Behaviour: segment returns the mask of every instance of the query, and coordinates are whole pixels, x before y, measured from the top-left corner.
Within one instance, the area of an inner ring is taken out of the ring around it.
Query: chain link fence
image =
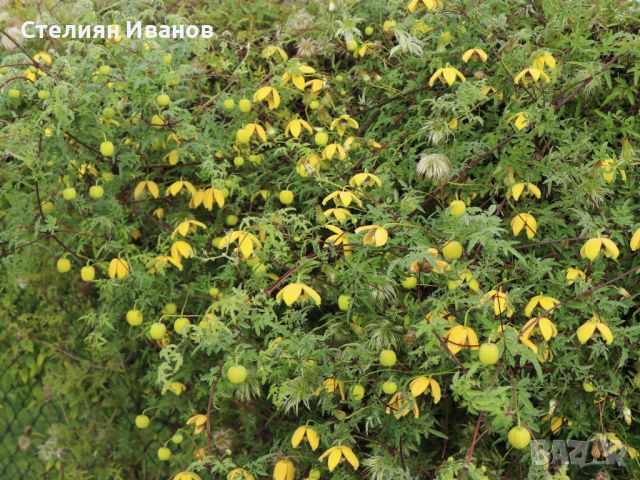
[[[41,372],[37,363],[31,365],[27,361],[23,366],[20,358],[11,358],[0,353],[0,370],[3,374],[0,380],[0,479],[23,478],[50,478],[47,474],[50,452],[46,451],[51,426],[59,420],[59,414],[54,404],[46,399],[45,390],[42,383]],[[8,347],[0,342],[0,352],[8,352]],[[16,363],[20,364],[18,370],[19,374],[15,376]]]

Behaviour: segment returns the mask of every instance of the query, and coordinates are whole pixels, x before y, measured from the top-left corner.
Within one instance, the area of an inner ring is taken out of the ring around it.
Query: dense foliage
[[[444,1],[435,0],[225,1],[34,2],[2,0],[0,59],[0,213],[2,356],[12,359],[2,382],[40,380],[36,400],[55,404],[60,419],[34,434],[31,448],[52,478],[308,479],[600,478],[637,476],[639,372],[638,282],[640,237],[638,84],[640,79],[640,5],[632,0]],[[215,25],[217,37],[209,40],[27,40],[19,37],[19,21],[36,18],[47,24],[204,23]],[[590,439],[591,462],[622,448],[625,465],[563,466],[532,461],[528,439]]]

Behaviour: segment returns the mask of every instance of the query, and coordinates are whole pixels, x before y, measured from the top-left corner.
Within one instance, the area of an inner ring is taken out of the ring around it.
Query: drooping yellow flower
[[[345,399],[344,381],[333,378],[329,378],[324,380],[322,386],[315,391],[315,395],[320,395],[321,392],[324,391],[331,394],[338,392],[343,402]]]
[[[160,219],[164,218],[164,209],[161,207],[154,209],[152,213],[156,218]]]
[[[37,62],[41,62],[49,66],[52,64],[52,59],[50,55],[48,53],[44,52],[40,52],[35,55],[34,55],[33,59]]]
[[[256,248],[261,248],[261,243],[256,236],[248,232],[242,231],[231,231],[219,241],[218,246],[219,249],[224,249],[233,243],[237,243],[237,248],[244,258],[249,258]]]
[[[534,216],[527,212],[528,213],[520,213],[513,217],[511,222],[511,226],[514,236],[518,236],[524,228],[528,239],[532,239],[535,235],[537,231],[537,222]]]
[[[537,332],[548,342],[553,337],[557,336],[557,328],[553,322],[549,318],[543,317],[534,317],[526,322],[521,331],[520,336],[521,342],[531,349],[534,353],[538,353],[538,348],[530,339],[531,336]]]
[[[513,122],[514,125],[517,130],[522,130],[528,126],[528,112],[523,111],[513,114],[515,115],[510,116],[508,120]]]
[[[407,6],[408,12],[413,12],[419,7],[417,6],[423,5],[427,9],[432,11],[439,7],[443,6],[444,2],[441,0],[411,0]]]
[[[551,54],[545,52],[541,52],[543,53],[538,54],[533,58],[532,62],[532,66],[539,70],[543,70],[547,66],[553,69],[557,67],[557,63],[555,59]]]
[[[463,52],[462,59],[465,64],[472,59],[481,61],[486,63],[488,56],[485,51],[479,48],[473,48]]]
[[[207,189],[201,189],[197,190],[190,200],[189,207],[192,208],[196,208],[202,205],[210,212],[215,204],[221,209],[225,203],[225,199],[223,191],[212,187]]]
[[[273,475],[273,480],[294,480],[295,474],[295,469],[294,465],[292,461],[288,459],[280,459],[276,464],[274,468]]]
[[[285,131],[285,135],[291,135],[296,138],[299,138],[303,128],[310,133],[314,132],[310,124],[304,120],[299,118],[297,118],[290,121],[287,125]]]
[[[630,241],[630,249],[633,251],[637,251],[640,247],[640,228],[638,228],[634,233]]]
[[[346,151],[344,147],[340,144],[336,143],[331,143],[326,146],[323,150],[322,155],[324,159],[331,160],[336,154],[340,160],[344,160],[346,157]]]
[[[312,155],[308,157],[303,157],[299,159],[296,167],[296,171],[301,177],[306,177],[317,174],[321,167],[320,160],[319,156]]]
[[[466,286],[475,293],[479,292],[480,288],[479,282],[475,278],[473,274],[469,269],[464,269],[460,274],[458,279],[452,279],[448,281],[448,289],[451,290],[461,286]]]
[[[159,190],[158,186],[155,182],[146,180],[148,181],[142,181],[138,183],[134,190],[134,199],[139,200],[146,189],[154,199],[158,198],[159,194]]]
[[[581,258],[587,258],[593,262],[599,255],[602,249],[604,248],[604,254],[606,258],[611,258],[615,260],[619,255],[619,250],[616,244],[610,239],[603,237],[595,237],[587,240],[581,248],[580,252]]]
[[[373,187],[375,186],[382,187],[382,182],[379,177],[373,174],[366,172],[362,172],[364,173],[359,173],[352,176],[349,182],[350,187],[369,186]]]
[[[328,468],[331,473],[334,470],[343,458],[351,465],[354,470],[359,469],[359,463],[358,459],[350,447],[343,446],[333,446],[324,452],[319,458],[321,462],[328,456]]]
[[[514,83],[517,84],[521,83],[525,85],[530,83],[539,81],[541,79],[548,83],[550,82],[550,77],[542,70],[532,67],[530,67],[523,70],[517,74],[514,78]]]
[[[328,224],[323,227],[334,233],[325,239],[325,248],[331,246],[341,248],[345,255],[351,255],[353,248],[349,239],[349,234],[340,228],[333,225]]]
[[[376,246],[378,247],[383,246],[387,243],[388,239],[388,231],[384,228],[380,226],[376,225],[371,225],[367,226],[356,228],[355,232],[356,234],[365,233],[363,240],[364,245]]]
[[[269,45],[263,49],[262,54],[262,58],[270,58],[276,53],[280,56],[281,60],[285,62],[288,60],[288,56],[286,52],[280,47],[275,45]]]
[[[391,398],[387,404],[385,412],[388,416],[393,410],[394,418],[399,419],[413,412],[415,419],[419,418],[419,409],[415,397],[404,392],[396,392]]]
[[[451,324],[455,323],[455,316],[446,310],[435,309],[425,314],[424,321],[430,325],[434,319],[440,319],[445,320]]]
[[[265,143],[267,140],[267,134],[263,126],[256,122],[252,122],[254,123],[249,123],[243,126],[243,129],[248,133],[250,138],[256,135],[261,142]]]
[[[534,196],[535,198],[540,199],[541,197],[541,192],[539,188],[535,184],[527,182],[518,182],[511,186],[510,192],[515,201],[518,201],[523,194],[529,194]]]
[[[254,102],[259,102],[266,101],[270,110],[278,108],[281,100],[279,93],[276,89],[270,86],[264,86],[255,92],[253,99]]]
[[[396,26],[397,22],[393,20],[387,20],[383,22],[382,28],[384,33],[391,33]]]
[[[283,84],[288,83],[290,79],[292,82],[299,90],[304,91],[306,84],[304,76],[305,75],[315,74],[315,69],[309,66],[302,65],[300,66],[292,67],[283,74],[281,78]]]
[[[129,274],[130,270],[127,260],[118,257],[112,259],[109,264],[108,271],[109,277],[112,279],[116,279],[120,280],[125,278]]]
[[[196,194],[196,189],[191,182],[183,180],[178,180],[170,185],[166,190],[165,196],[175,196],[179,193],[185,188],[192,196]]]
[[[438,69],[431,77],[428,83],[429,87],[433,87],[437,79],[439,80],[444,84],[451,86],[456,82],[456,79],[460,79],[461,83],[466,81],[466,79],[460,71],[453,67],[443,67]]]
[[[176,474],[173,478],[173,480],[201,480],[201,477],[197,474],[193,472],[188,471],[184,471]]]
[[[447,347],[451,353],[455,355],[461,350],[465,348],[476,350],[479,348],[478,338],[474,330],[469,327],[461,325],[456,325],[448,331],[445,337]]]
[[[335,208],[331,208],[324,211],[323,214],[328,218],[333,217],[339,221],[343,221],[351,216],[351,212],[344,208],[337,207]]]
[[[536,295],[530,299],[524,310],[525,316],[530,317],[532,314],[535,308],[539,306],[543,311],[544,314],[550,315],[555,309],[556,305],[560,305],[560,301],[553,297],[541,295]]]
[[[254,476],[246,470],[242,468],[235,468],[229,472],[227,476],[227,480],[255,480]]]
[[[321,297],[315,290],[305,284],[293,282],[281,289],[276,296],[276,301],[284,301],[287,306],[290,306],[297,301],[301,302],[305,302],[312,299],[319,306],[321,302]]]
[[[594,334],[597,330],[609,346],[612,342],[614,337],[610,329],[602,320],[598,315],[593,315],[590,319],[579,327],[576,332],[579,342],[583,344],[593,337]]]
[[[310,87],[310,91],[313,96],[314,96],[324,88],[325,83],[323,80],[319,79],[313,79],[306,82],[306,87]]]
[[[172,256],[166,255],[161,255],[154,258],[151,266],[149,269],[149,274],[154,274],[158,272],[164,265],[170,264],[176,267],[179,271],[183,271],[183,266],[180,258],[176,258]]]
[[[485,294],[483,301],[491,300],[492,301],[495,314],[499,316],[505,313],[507,317],[511,317],[514,312],[510,304],[509,296],[506,292],[502,292],[499,288],[499,290],[492,290]]]
[[[615,180],[617,172],[619,172],[623,181],[626,181],[626,172],[618,166],[614,160],[610,158],[600,161],[597,165],[601,169],[603,178],[607,183],[611,183]]]
[[[171,249],[171,255],[177,262],[181,262],[182,258],[188,259],[193,257],[194,253],[193,249],[190,244],[182,240],[178,240],[172,244]]]
[[[336,129],[339,135],[342,136],[348,128],[359,129],[359,123],[354,119],[348,115],[345,114],[333,120],[330,125],[330,129],[332,130]]]
[[[333,201],[336,206],[343,207],[348,207],[351,203],[355,203],[362,208],[362,203],[357,195],[347,190],[337,190],[326,196],[322,201],[322,205],[326,205],[329,201]]]
[[[184,384],[180,382],[174,381],[175,382],[170,382],[168,385],[168,389],[176,395],[178,396],[182,394],[186,388]]]
[[[313,451],[314,451],[319,447],[320,441],[320,437],[316,430],[310,427],[306,426],[299,426],[295,431],[292,437],[291,442],[293,448],[297,448],[306,436],[306,438]]]
[[[580,269],[571,267],[566,270],[565,277],[567,281],[567,285],[573,285],[579,277],[584,283],[586,281],[586,277],[585,272]]]
[[[196,232],[198,228],[206,229],[206,225],[203,223],[196,220],[187,219],[179,223],[172,233],[171,237],[175,239],[175,236],[179,234],[184,237],[186,237],[190,233]]]
[[[202,414],[196,414],[188,419],[186,423],[188,425],[194,425],[194,434],[196,435],[200,433],[205,429],[207,421],[207,416]]]
[[[415,398],[423,394],[431,393],[435,404],[439,403],[441,399],[441,390],[440,386],[438,382],[432,378],[424,376],[418,376],[410,382],[409,388],[410,386],[411,393]]]

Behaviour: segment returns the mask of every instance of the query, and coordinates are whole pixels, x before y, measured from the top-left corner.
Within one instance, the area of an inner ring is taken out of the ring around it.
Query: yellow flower
[[[541,295],[536,295],[530,299],[527,305],[524,310],[525,316],[530,317],[532,314],[534,309],[538,306],[543,310],[543,313],[551,315],[557,305],[561,302],[553,297]]]
[[[161,207],[154,209],[152,213],[156,218],[160,219],[164,218],[164,209]]]
[[[129,265],[127,261],[118,257],[112,259],[109,264],[108,271],[109,277],[112,279],[116,279],[120,280],[125,278],[129,273]]]
[[[265,130],[259,123],[255,122],[253,123],[249,123],[243,126],[243,129],[249,133],[249,137],[253,137],[254,133],[264,144],[267,140],[267,135]]]
[[[440,310],[436,309],[425,314],[424,321],[429,324],[435,319],[440,319],[445,320],[451,324],[455,323],[455,317],[451,313],[446,310]]]
[[[299,426],[295,431],[292,437],[291,442],[293,448],[297,448],[300,444],[306,435],[306,439],[314,452],[319,446],[320,442],[320,437],[315,429],[307,426]]]
[[[337,154],[337,155],[340,160],[344,160],[346,157],[346,151],[344,147],[340,144],[336,143],[331,143],[326,146],[323,150],[322,154],[325,159],[330,160]]]
[[[338,227],[333,225],[328,224],[324,227],[335,234],[330,236],[325,239],[325,248],[331,246],[337,247],[341,247],[345,255],[350,255],[353,249],[350,242],[348,234]]]
[[[270,86],[264,86],[255,92],[253,99],[254,102],[259,102],[266,101],[268,105],[269,109],[275,109],[279,106],[281,99],[279,94],[277,90]]]
[[[311,175],[315,175],[320,169],[320,159],[317,155],[312,155],[307,158],[300,158],[296,166],[296,171],[300,176],[306,177]]]
[[[518,201],[522,194],[530,194],[539,199],[541,198],[541,192],[539,188],[535,184],[527,182],[517,182],[510,188],[510,192],[513,197],[515,201]]]
[[[439,383],[435,380],[429,377],[423,376],[418,376],[410,382],[409,386],[412,394],[415,398],[423,394],[429,393],[429,389],[434,401],[436,405],[441,399],[441,389]]]
[[[612,159],[608,158],[599,162],[597,164],[602,171],[602,177],[607,183],[611,183],[615,180],[616,174],[619,170],[622,180],[626,182],[626,172],[622,169],[617,166]]]
[[[178,234],[184,237],[186,237],[188,233],[197,231],[198,226],[199,227],[206,230],[206,226],[204,223],[194,220],[185,220],[181,222],[177,226],[172,233],[171,237],[174,238]]]
[[[514,125],[517,130],[522,130],[528,126],[528,113],[523,111],[519,112],[518,112],[510,117],[509,116],[509,121],[513,121]]]
[[[448,281],[448,289],[452,290],[460,286],[466,285],[471,290],[476,293],[479,292],[480,288],[479,282],[475,278],[472,272],[468,269],[464,269],[460,274],[458,279]]]
[[[358,129],[359,125],[357,121],[348,115],[341,115],[341,116],[333,120],[330,125],[330,129],[332,130],[336,129],[340,136],[344,134],[347,128],[351,128]]]
[[[339,221],[343,221],[348,218],[352,214],[349,210],[342,208],[337,207],[335,208],[331,208],[324,211],[323,214],[328,218],[333,217]]]
[[[532,67],[530,67],[523,70],[517,74],[514,78],[514,83],[517,84],[521,83],[526,85],[532,82],[536,82],[542,78],[547,84],[550,80],[549,76],[542,70]]]
[[[521,213],[512,218],[511,225],[514,236],[518,236],[524,227],[528,239],[532,239],[535,235],[537,231],[537,222],[535,218],[529,213]]]
[[[583,246],[581,247],[580,254],[582,258],[587,258],[593,262],[599,255],[604,246],[604,254],[606,258],[611,258],[615,260],[619,255],[619,250],[616,244],[610,239],[603,237],[595,237],[587,240]]]
[[[640,247],[640,228],[638,228],[634,233],[630,241],[630,247],[632,251],[637,251]]]
[[[196,208],[202,205],[209,211],[213,210],[214,202],[220,209],[225,205],[225,200],[223,191],[212,187],[204,190],[197,190],[190,200],[189,207],[192,208]]]
[[[432,11],[439,7],[444,5],[444,2],[441,0],[411,0],[407,7],[410,12],[414,12],[421,4],[427,9]]]
[[[320,79],[314,79],[307,81],[305,85],[308,87],[311,87],[310,90],[312,94],[316,94],[321,91],[324,87],[324,81]]]
[[[153,198],[158,198],[159,194],[159,189],[156,183],[152,181],[140,181],[134,190],[134,199],[139,200],[146,189],[150,193]]]
[[[550,68],[556,68],[557,64],[555,58],[548,53],[544,52],[535,56],[532,62],[533,67],[539,70],[544,70],[545,66],[547,66]]]
[[[591,339],[595,332],[597,330],[609,346],[612,342],[614,337],[610,329],[602,320],[598,315],[593,315],[590,319],[579,327],[576,332],[579,341],[582,344],[586,343],[590,339]]]
[[[265,47],[262,52],[262,57],[265,58],[269,58],[273,56],[276,52],[285,63],[288,59],[288,55],[287,54],[281,47],[273,45],[268,45],[270,46]]]
[[[194,425],[194,434],[196,435],[200,433],[205,429],[207,421],[207,416],[202,414],[196,414],[188,419],[186,423],[188,425]]]
[[[319,395],[323,390],[330,394],[334,393],[338,391],[343,402],[345,399],[344,382],[340,380],[334,378],[331,378],[324,380],[323,385],[315,391],[315,395]]]
[[[395,419],[399,419],[407,415],[412,411],[415,419],[419,418],[419,411],[417,403],[414,396],[408,395],[404,392],[396,392],[391,398],[387,404],[385,412],[388,415],[393,411]]]
[[[357,195],[347,190],[337,190],[326,196],[322,201],[322,205],[326,205],[331,199],[335,204],[337,206],[341,206],[348,207],[352,202],[357,204],[358,206],[362,207],[362,203]]]
[[[237,247],[244,258],[249,258],[252,254],[255,248],[261,248],[261,243],[256,236],[248,232],[240,231],[232,231],[223,237],[218,244],[218,249],[223,249],[233,243],[237,243]]]
[[[366,245],[376,246],[378,247],[383,246],[387,243],[388,239],[388,231],[384,228],[380,226],[376,225],[371,225],[367,226],[356,228],[355,233],[357,234],[365,232],[363,240],[363,244]]]
[[[567,285],[573,285],[579,277],[583,282],[586,281],[586,276],[583,270],[571,267],[566,270],[566,272],[565,277],[567,281]]]
[[[295,472],[295,468],[293,462],[287,459],[282,459],[277,462],[274,468],[273,475],[273,480],[294,480]]]
[[[185,389],[186,388],[184,384],[180,382],[174,381],[175,382],[170,382],[168,385],[168,389],[172,391],[174,394],[179,396]]]
[[[373,174],[366,172],[362,172],[364,173],[359,173],[352,176],[349,182],[350,187],[369,186],[382,186],[382,182],[379,177]]]
[[[450,86],[455,83],[456,79],[461,79],[459,80],[465,83],[466,79],[460,71],[455,68],[451,67],[444,67],[436,70],[436,71],[431,77],[428,84],[432,88],[436,81],[440,79],[441,83],[445,83]]]
[[[492,290],[484,295],[483,301],[492,300],[494,309],[495,315],[501,315],[506,313],[507,317],[511,317],[514,312],[510,304],[509,298],[508,294],[499,290]]]
[[[323,461],[328,456],[328,467],[330,472],[332,472],[344,457],[349,464],[356,470],[359,468],[359,461],[354,453],[351,448],[344,446],[335,446],[330,448],[322,454],[319,458],[320,461]]]
[[[175,196],[179,193],[185,188],[192,196],[197,192],[195,188],[191,182],[182,180],[180,180],[171,184],[167,189],[164,196]]]
[[[386,20],[383,24],[382,28],[384,33],[391,33],[397,24],[396,21],[392,20]]]
[[[304,302],[310,299],[314,301],[319,306],[321,302],[321,297],[315,290],[303,283],[294,283],[289,284],[278,292],[276,296],[276,301],[284,301],[287,306],[290,306],[297,301]]]
[[[520,336],[521,342],[531,349],[534,353],[538,353],[538,347],[530,341],[530,337],[537,331],[547,342],[553,337],[557,336],[557,329],[554,323],[549,318],[543,317],[534,317],[526,322],[522,329]]]
[[[171,249],[171,255],[177,262],[181,262],[182,258],[188,259],[194,257],[194,252],[192,246],[186,242],[182,240],[178,240],[172,244]]]
[[[472,328],[461,325],[456,325],[448,331],[445,337],[447,342],[447,346],[450,352],[455,355],[461,350],[465,348],[469,348],[476,351],[479,348],[478,337]]]
[[[183,270],[183,266],[180,258],[175,258],[171,256],[162,255],[154,258],[153,263],[149,270],[150,273],[153,274],[157,273],[161,268],[163,266],[169,264],[173,265],[181,271]]]
[[[479,60],[483,62],[487,62],[488,56],[482,49],[478,48],[473,48],[463,52],[462,59],[465,64],[472,59]]]
[[[296,138],[298,138],[302,132],[302,128],[306,129],[310,133],[314,132],[310,124],[304,120],[299,118],[297,118],[290,121],[286,127],[285,131],[285,135],[291,135]]]
[[[50,65],[52,64],[52,59],[50,55],[48,53],[44,52],[39,52],[38,54],[34,55],[33,59],[37,62],[42,62],[49,66]]]
[[[201,480],[200,476],[193,472],[188,471],[184,471],[176,474],[173,478],[173,480]]]
[[[315,69],[309,66],[301,65],[303,66],[294,67],[285,72],[282,76],[281,79],[284,84],[288,83],[290,79],[292,82],[299,90],[304,91],[306,85],[304,75],[315,74]]]
[[[235,468],[229,472],[227,476],[227,480],[255,480],[255,477],[246,470],[242,468]]]

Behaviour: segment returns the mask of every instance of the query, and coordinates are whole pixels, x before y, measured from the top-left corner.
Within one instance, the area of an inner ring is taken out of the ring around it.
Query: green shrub
[[[0,227],[3,358],[11,359],[1,388],[37,383],[36,401],[56,407],[51,423],[33,430],[33,464],[59,478],[294,478],[377,479],[591,478],[606,471],[629,478],[637,474],[639,361],[638,284],[640,233],[637,160],[640,7],[634,1],[398,1],[260,2],[76,2],[68,9],[56,2],[11,2],[1,18],[5,48],[0,57]],[[11,26],[38,15],[45,24],[120,24],[140,20],[149,24],[212,24],[217,30],[215,39],[21,40]],[[606,438],[625,450],[625,467],[536,465],[529,450],[529,438],[594,440],[590,455],[607,456],[595,441]]]

